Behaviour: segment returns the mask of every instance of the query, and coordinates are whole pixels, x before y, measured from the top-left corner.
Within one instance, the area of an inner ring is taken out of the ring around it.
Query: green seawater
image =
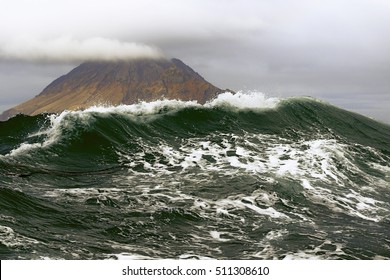
[[[205,105],[176,101],[161,101],[128,106],[90,108],[84,111],[66,112],[59,115],[17,116],[0,124],[0,259],[108,259],[112,258],[153,259],[207,259],[288,259],[292,258],[345,259],[390,259],[390,126],[311,98],[289,98],[261,106],[236,106],[233,100]]]

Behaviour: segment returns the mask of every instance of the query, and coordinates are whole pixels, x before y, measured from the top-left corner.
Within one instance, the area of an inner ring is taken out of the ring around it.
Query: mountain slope
[[[203,103],[217,95],[223,91],[208,82],[191,68],[178,59],[164,60],[139,59],[130,61],[101,62],[93,61],[83,63],[65,75],[60,77],[47,86],[38,96],[6,111],[0,116],[0,120],[5,120],[17,114],[36,115],[42,113],[57,113],[67,110],[83,109],[94,105],[101,104],[117,105],[122,104],[132,104],[142,101],[151,101],[163,98],[169,99],[194,100]]]

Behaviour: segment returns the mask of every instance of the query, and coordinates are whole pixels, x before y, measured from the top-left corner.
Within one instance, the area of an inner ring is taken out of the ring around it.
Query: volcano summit
[[[142,101],[152,101],[160,99],[177,99],[185,101],[194,100],[203,103],[215,97],[223,91],[208,82],[191,68],[178,59],[165,60],[141,59],[127,61],[93,61],[83,63],[65,75],[60,77],[47,86],[39,95],[6,111],[0,116],[0,120],[5,120],[17,114],[34,115],[42,113],[59,113],[65,110],[74,110],[87,108],[94,105],[105,104],[109,105],[132,104]]]

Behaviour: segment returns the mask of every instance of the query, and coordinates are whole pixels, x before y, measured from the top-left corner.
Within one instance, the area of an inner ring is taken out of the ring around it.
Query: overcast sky
[[[131,1],[127,0],[91,1],[74,0],[56,1],[2,0],[0,10],[0,112],[40,93],[44,87],[57,77],[66,73],[86,59],[130,58],[139,56],[156,57],[178,57],[216,86],[236,90],[257,90],[272,96],[284,97],[288,96],[307,95],[319,98],[346,109],[352,110],[385,122],[390,123],[390,0],[380,0],[230,0],[197,0]]]

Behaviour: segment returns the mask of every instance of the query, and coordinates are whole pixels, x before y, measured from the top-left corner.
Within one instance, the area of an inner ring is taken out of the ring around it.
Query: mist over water
[[[226,93],[206,104],[168,100],[112,107],[93,107],[83,111],[65,112],[59,115],[17,116],[0,124],[0,259],[98,259],[119,258],[142,259],[178,258],[253,259],[390,259],[390,164],[390,127],[315,99],[299,97],[284,99],[269,98],[258,92],[243,93]]]

